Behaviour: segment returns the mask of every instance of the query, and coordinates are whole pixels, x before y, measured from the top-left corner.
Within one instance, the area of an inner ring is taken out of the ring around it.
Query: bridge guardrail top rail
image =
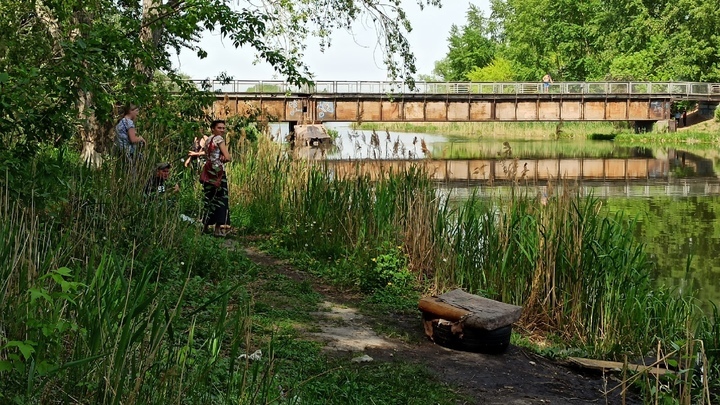
[[[295,85],[279,80],[260,81],[236,80],[229,81],[189,80],[200,89],[221,93],[240,94],[246,93],[275,95],[282,94],[353,94],[400,95],[404,94],[455,95],[487,94],[508,95],[546,94],[571,95],[664,95],[675,97],[710,96],[720,98],[720,83],[684,82],[553,82],[545,89],[542,82],[416,82],[413,88],[403,82],[391,81],[317,81],[313,84]]]

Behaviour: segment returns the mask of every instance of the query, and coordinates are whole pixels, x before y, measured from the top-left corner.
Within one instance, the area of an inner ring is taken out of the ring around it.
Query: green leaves
[[[477,17],[472,7],[468,13],[468,24],[461,30],[454,26],[450,33],[448,56],[436,66],[436,72],[448,80],[463,80],[469,72],[473,72],[473,80],[486,80],[497,75],[478,72],[493,63],[495,53],[510,61],[514,80],[538,81],[546,73],[550,72],[556,80],[571,81],[616,80],[693,81],[720,81],[720,39],[716,33],[720,31],[720,10],[705,1],[696,0],[644,2],[639,0],[584,0],[579,2],[570,0],[493,0],[491,18],[485,22]],[[475,31],[490,39],[490,44],[480,44]],[[491,48],[490,59],[477,56]],[[488,31],[484,33],[480,27],[487,27]]]
[[[499,43],[492,38],[497,34],[494,26],[490,20],[484,17],[483,13],[477,6],[471,5],[467,13],[467,25],[460,27],[453,25],[448,39],[449,51],[445,59],[437,63],[434,73],[439,75],[446,81],[467,81],[467,75],[476,68],[481,68],[493,63]]]

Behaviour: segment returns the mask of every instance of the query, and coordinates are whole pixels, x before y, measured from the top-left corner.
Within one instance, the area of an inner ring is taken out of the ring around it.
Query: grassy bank
[[[720,145],[720,134],[716,131],[701,132],[689,128],[688,130],[671,133],[645,133],[641,134],[629,133],[624,133],[618,134],[615,138],[615,142],[623,144],[641,145],[645,144],[656,145],[664,145],[669,146],[676,145],[680,146],[685,145]]]
[[[609,135],[619,131],[609,122],[565,122],[561,123],[551,122],[450,122],[428,123],[415,123],[404,122],[400,123],[363,123],[354,125],[354,129],[400,132],[437,134],[453,138],[468,138],[472,139],[481,138],[514,139],[586,139],[594,136]]]
[[[199,234],[198,226],[180,220],[180,214],[199,216],[199,198],[195,173],[176,173],[182,192],[151,200],[141,195],[150,164],[130,171],[119,162],[108,162],[100,172],[79,166],[77,156],[49,151],[38,159],[62,187],[32,184],[28,193],[0,198],[0,239],[10,242],[0,247],[0,328],[0,398],[3,402],[30,403],[47,402],[156,404],[161,403],[307,403],[453,403],[456,397],[419,367],[404,364],[349,367],[341,359],[325,357],[316,343],[304,340],[299,332],[320,299],[308,286],[278,275],[267,274],[230,245]],[[271,235],[264,246],[312,273],[364,295],[369,306],[383,311],[414,310],[419,295],[456,287],[525,307],[519,330],[555,343],[555,353],[619,359],[657,353],[657,347],[707,355],[705,384],[692,370],[667,383],[673,396],[701,395],[708,382],[718,380],[719,317],[699,313],[692,297],[651,286],[652,265],[622,218],[605,215],[597,199],[582,198],[569,188],[547,190],[547,198],[514,190],[509,196],[450,204],[422,171],[412,168],[376,181],[364,176],[343,178],[327,173],[322,165],[294,159],[263,137],[256,144],[235,146],[235,163],[229,165],[232,222],[241,235]],[[262,360],[253,362],[239,356],[262,348]],[[680,357],[679,368],[690,370],[691,356]],[[46,190],[41,205],[32,203],[41,189]],[[512,158],[505,163],[512,172]]]
[[[457,395],[431,377],[422,367],[397,362],[390,373],[386,364],[351,365],[348,358],[326,356],[318,344],[303,339],[297,327],[308,322],[308,313],[317,310],[320,297],[302,284],[275,274],[266,274],[231,245],[201,234],[197,225],[180,220],[180,213],[197,218],[199,211],[196,173],[177,173],[169,181],[182,184],[181,193],[148,200],[141,191],[153,168],[147,163],[130,170],[120,162],[107,161],[101,171],[85,169],[73,153],[47,149],[35,158],[47,177],[27,182],[22,190],[4,189],[0,202],[0,312],[0,403],[187,404],[232,403],[249,404],[346,403],[425,403],[425,399],[442,404],[456,403]],[[261,350],[261,359],[251,361],[241,355]]]
[[[280,158],[271,148],[263,146],[242,158],[243,166],[236,166],[232,174],[238,180],[234,194],[248,230],[256,231],[259,223],[275,235],[270,247],[285,252],[300,265],[335,282],[361,289],[382,303],[420,286],[437,292],[456,287],[499,300],[525,306],[521,329],[557,338],[565,352],[607,358],[641,357],[662,348],[680,347],[693,351],[697,342],[693,338],[704,338],[704,349],[717,373],[717,318],[708,318],[698,309],[693,297],[653,286],[651,262],[633,236],[624,217],[604,214],[599,200],[581,197],[566,186],[556,193],[550,188],[547,199],[518,192],[494,200],[473,198],[459,206],[452,206],[436,193],[426,174],[411,168],[406,172],[391,174],[376,182],[362,176],[345,179],[329,176],[306,162]],[[677,380],[674,387],[687,393],[691,383]]]

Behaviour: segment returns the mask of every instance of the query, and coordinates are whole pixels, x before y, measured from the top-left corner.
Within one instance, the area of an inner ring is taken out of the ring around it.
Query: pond
[[[646,251],[657,264],[657,274],[652,275],[657,283],[693,292],[702,300],[720,304],[720,259],[714,256],[720,253],[720,155],[715,148],[688,145],[680,148],[646,146],[640,147],[619,146],[610,141],[535,140],[527,141],[497,139],[474,141],[460,140],[437,135],[406,133],[378,133],[375,137],[371,131],[355,131],[341,123],[327,126],[338,131],[337,147],[323,152],[322,157],[328,159],[419,159],[430,156],[436,159],[496,159],[510,156],[522,159],[543,159],[614,158],[666,162],[661,171],[641,179],[612,180],[594,179],[577,183],[582,193],[600,198],[609,213],[623,212],[626,218],[635,220],[635,233],[639,241],[646,244]],[[459,199],[465,198],[473,192],[489,197],[508,189],[503,183],[475,182],[465,181],[439,186]],[[544,183],[538,182],[530,187],[543,187]]]

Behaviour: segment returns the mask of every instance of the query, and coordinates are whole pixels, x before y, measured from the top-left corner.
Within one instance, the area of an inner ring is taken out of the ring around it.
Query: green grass
[[[475,198],[451,205],[437,195],[426,174],[415,169],[385,174],[376,179],[351,173],[346,176],[326,173],[324,167],[271,156],[270,150],[261,148],[242,157],[246,168],[263,169],[245,173],[239,191],[238,205],[262,207],[271,214],[265,217],[259,209],[250,223],[262,223],[274,233],[270,248],[295,256],[295,263],[329,281],[368,294],[371,305],[400,312],[409,306],[401,294],[383,294],[397,280],[403,280],[405,291],[442,291],[460,286],[474,293],[525,307],[521,325],[526,329],[560,337],[565,349],[588,356],[618,359],[625,355],[638,355],[655,350],[659,341],[662,346],[684,345],[688,331],[703,333],[703,315],[692,298],[671,290],[654,288],[650,278],[654,269],[642,246],[636,242],[625,219],[603,213],[598,199],[582,197],[566,184],[554,191],[551,185],[546,203],[533,193],[525,194],[518,188],[503,198],[485,199]],[[262,192],[255,193],[244,190],[258,190],[266,185]]]
[[[347,359],[324,356],[317,344],[306,340],[298,330],[314,328],[311,316],[321,298],[307,282],[299,282],[250,262],[241,252],[217,240],[199,235],[199,228],[180,221],[179,214],[199,215],[198,188],[193,176],[177,176],[184,189],[179,195],[151,202],[140,194],[152,165],[140,165],[135,176],[117,161],[98,171],[85,169],[70,157],[57,154],[48,174],[64,184],[66,192],[50,188],[40,212],[32,206],[32,195],[1,195],[0,203],[0,271],[0,402],[41,403],[50,401],[111,404],[128,403],[274,403],[300,398],[303,403],[452,403],[458,398],[420,367],[402,363],[349,365]],[[262,138],[258,145],[234,150],[237,163],[229,166],[232,213],[242,220],[239,234],[269,233],[268,248],[285,254],[304,269],[363,296],[365,311],[410,313],[418,295],[461,286],[471,292],[526,306],[521,325],[561,339],[565,349],[606,357],[645,353],[657,346],[689,348],[688,332],[703,338],[711,372],[718,373],[718,315],[703,317],[691,297],[652,287],[648,276],[653,272],[642,247],[635,242],[623,218],[606,216],[595,199],[582,197],[564,187],[562,193],[549,190],[547,204],[514,188],[506,197],[491,199],[475,199],[451,205],[438,194],[427,173],[413,167],[375,179],[350,173],[347,178],[284,155]],[[238,357],[262,348],[263,360],[251,363]],[[402,330],[386,326],[381,330],[402,337]],[[678,381],[675,387],[689,387],[690,383]],[[32,187],[40,191],[46,186],[35,182]]]
[[[512,142],[512,156],[521,159],[584,158],[623,158],[632,156],[632,148],[619,146],[611,142],[587,142],[583,140],[563,140],[553,141],[525,140]],[[479,141],[457,142],[434,142],[431,148],[431,156],[436,159],[504,159],[507,146],[505,141],[497,140],[481,140]]]
[[[670,133],[647,133],[643,134],[623,133],[617,135],[615,142],[626,144],[646,144],[670,146],[675,145],[679,146],[700,144],[711,145],[715,145],[720,144],[720,134],[709,132],[698,132],[689,130],[687,131],[681,131]]]
[[[480,139],[484,138],[497,139],[585,139],[598,134],[611,134],[618,131],[611,122],[565,122],[561,123],[553,122],[460,122],[438,123],[364,123],[352,127],[362,130],[368,130],[417,133],[438,134],[453,138],[472,139]]]
[[[176,174],[184,190],[178,195],[149,202],[140,194],[152,165],[138,167],[137,177],[112,162],[100,172],[83,169],[76,160],[61,160],[63,170],[51,173],[70,191],[49,195],[39,212],[16,196],[0,195],[0,253],[0,402],[24,404],[61,402],[110,404],[211,403],[299,403],[292,398],[302,398],[303,403],[423,403],[427,397],[438,403],[454,403],[458,396],[419,367],[401,363],[351,367],[347,359],[327,357],[317,344],[309,341],[297,331],[315,327],[310,312],[317,311],[321,298],[308,282],[296,282],[270,268],[259,268],[231,245],[200,234],[198,227],[179,221],[179,213],[195,217],[199,214],[197,184],[193,175]],[[249,362],[238,357],[261,348],[264,354],[260,361]],[[392,367],[393,377],[413,384],[397,384],[378,374]],[[272,212],[257,206],[261,214]]]

